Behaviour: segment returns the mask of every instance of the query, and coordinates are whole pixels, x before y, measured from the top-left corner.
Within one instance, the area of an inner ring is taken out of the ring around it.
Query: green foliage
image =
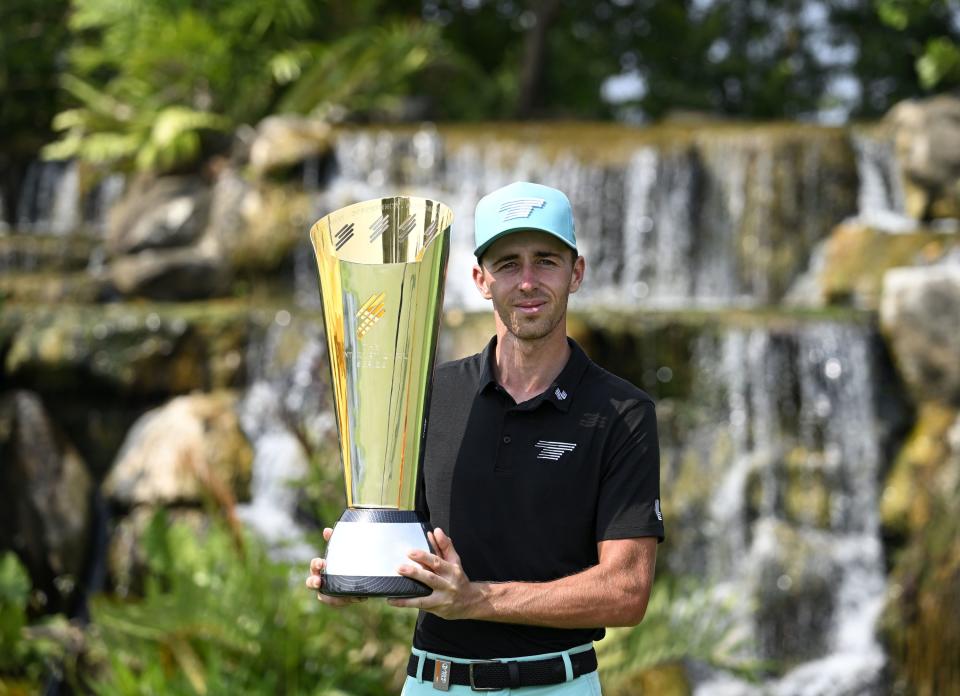
[[[409,91],[409,79],[442,51],[436,29],[415,21],[379,21],[338,27],[333,2],[235,0],[228,3],[186,3],[175,0],[74,0],[69,26],[75,39],[61,86],[78,105],[59,114],[53,124],[62,138],[44,151],[51,158],[73,157],[145,170],[170,170],[196,161],[204,152],[223,148],[236,125],[255,122],[276,110],[331,117],[395,108],[398,99]]]
[[[22,630],[26,623],[26,607],[31,586],[29,576],[15,554],[6,551],[0,558],[0,672],[7,672],[18,667],[24,657],[24,644],[22,638]]]
[[[960,46],[954,41],[945,37],[938,37],[928,41],[923,54],[917,59],[916,68],[922,86],[931,89],[944,85],[951,84],[955,85],[960,84]]]
[[[68,6],[67,0],[4,0],[0,5],[0,81],[0,171],[5,157],[12,154],[27,155],[34,150],[48,137],[50,120],[59,105],[57,74],[62,49],[66,42],[67,32],[64,19]]]
[[[44,675],[53,663],[62,658],[64,651],[57,641],[50,638],[43,629],[47,627],[57,628],[65,624],[65,620],[60,616],[48,617],[40,626],[40,630],[28,624],[27,610],[31,591],[31,582],[27,571],[14,553],[9,551],[0,554],[0,693],[6,693],[6,686],[12,690],[23,689],[25,693],[37,688]]]
[[[765,666],[758,661],[744,657],[752,652],[748,643],[738,632],[732,603],[719,598],[701,583],[690,578],[678,580],[664,576],[655,582],[644,620],[639,626],[628,629],[610,629],[606,638],[599,644],[600,666],[606,681],[615,690],[643,671],[687,660],[694,660],[736,673],[745,678],[757,679]]]
[[[232,693],[253,694],[383,694],[397,689],[400,668],[407,656],[413,616],[373,601],[343,610],[324,608],[302,584],[307,573],[306,562],[293,566],[271,560],[253,538],[244,537],[241,544],[224,523],[214,523],[201,533],[184,523],[170,524],[162,511],[151,522],[143,543],[149,567],[143,599],[125,602],[101,596],[92,603],[93,629],[99,640],[105,668],[89,685],[100,696],[151,693],[178,694]]]

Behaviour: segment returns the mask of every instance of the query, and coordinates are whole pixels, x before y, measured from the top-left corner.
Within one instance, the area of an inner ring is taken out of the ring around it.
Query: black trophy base
[[[402,576],[388,576],[382,577],[329,575],[323,574],[322,593],[330,596],[353,597],[357,596],[374,597],[409,598],[428,596],[432,592],[431,588],[421,582]]]

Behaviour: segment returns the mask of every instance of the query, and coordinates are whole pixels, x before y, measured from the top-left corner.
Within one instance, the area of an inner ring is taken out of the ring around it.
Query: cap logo
[[[557,461],[564,453],[571,452],[577,447],[576,443],[539,440],[535,446],[539,451],[537,459]]]
[[[543,208],[546,204],[546,200],[539,198],[523,198],[504,202],[498,209],[502,215],[500,219],[504,222],[514,219],[527,218],[532,214],[533,210]]]

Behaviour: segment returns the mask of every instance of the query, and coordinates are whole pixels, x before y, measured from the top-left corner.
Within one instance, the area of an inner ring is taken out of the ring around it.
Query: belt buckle
[[[475,681],[474,669],[475,665],[480,665],[498,663],[498,660],[480,660],[476,661],[471,661],[468,665],[469,684],[472,691],[482,692],[489,691],[496,691],[501,689],[501,687],[493,686],[495,687],[480,687],[476,686]]]

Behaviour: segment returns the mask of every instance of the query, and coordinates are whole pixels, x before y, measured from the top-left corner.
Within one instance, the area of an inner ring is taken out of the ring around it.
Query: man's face
[[[478,289],[485,298],[492,300],[498,320],[510,333],[523,340],[535,340],[546,337],[556,330],[565,331],[564,319],[569,294],[577,291],[582,281],[585,263],[581,256],[572,261],[570,248],[551,235],[535,230],[527,230],[509,234],[493,243],[484,253],[480,264],[474,267],[473,276]]]

